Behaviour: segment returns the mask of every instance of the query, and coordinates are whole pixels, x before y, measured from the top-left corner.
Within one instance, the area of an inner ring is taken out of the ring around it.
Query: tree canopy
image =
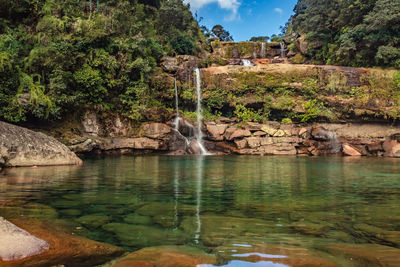
[[[0,118],[15,122],[31,119],[58,119],[72,111],[88,106],[96,107],[100,109],[114,109],[133,117],[140,116],[141,110],[155,104],[150,92],[150,84],[153,76],[157,74],[160,59],[163,55],[194,54],[199,53],[204,39],[197,22],[193,17],[188,6],[181,0],[101,0],[92,2],[92,9],[89,1],[65,0],[22,0],[14,1],[0,0]]]
[[[317,60],[330,64],[337,64],[355,66],[392,66],[400,68],[400,1],[386,0],[333,0],[329,1],[311,0],[299,0],[294,9],[295,13],[290,20],[292,30],[300,34],[305,35],[307,41],[311,43],[307,52],[311,58]]]

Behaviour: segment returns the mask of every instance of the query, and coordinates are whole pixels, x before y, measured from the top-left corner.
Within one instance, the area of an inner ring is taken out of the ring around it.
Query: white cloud
[[[183,2],[190,3],[191,7],[195,9],[199,9],[205,5],[212,3],[218,3],[219,7],[223,9],[229,10],[233,13],[232,14],[224,19],[229,20],[233,20],[237,17],[238,9],[241,4],[238,0],[186,0]]]
[[[275,8],[274,11],[281,14],[283,13],[283,10],[280,8]]]

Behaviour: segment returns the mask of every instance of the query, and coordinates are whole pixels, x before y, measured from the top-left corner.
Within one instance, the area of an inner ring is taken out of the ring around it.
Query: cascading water
[[[246,59],[241,59],[241,64],[244,66],[248,67],[253,66],[252,62],[250,61],[252,60]]]
[[[285,47],[283,42],[280,42],[280,48],[281,54],[281,58],[284,58],[285,56]]]
[[[201,128],[202,124],[202,116],[201,97],[201,82],[200,71],[197,67],[195,70],[196,80],[197,101],[197,134],[196,136],[198,145],[200,149],[202,155],[208,154],[208,153],[203,144],[203,136]]]
[[[174,129],[185,141],[186,145],[189,145],[190,143],[190,141],[183,135],[182,134],[179,130],[179,126],[180,122],[182,119],[179,115],[179,101],[178,97],[177,82],[175,77],[175,96],[176,112],[176,116],[174,122]],[[186,122],[185,122],[186,124],[188,123]]]
[[[263,42],[261,44],[261,58],[265,58],[266,48],[266,44],[267,43]]]

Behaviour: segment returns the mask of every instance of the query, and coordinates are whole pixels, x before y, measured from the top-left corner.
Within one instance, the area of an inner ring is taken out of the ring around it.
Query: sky
[[[203,18],[199,25],[204,25],[211,29],[214,25],[219,24],[231,33],[235,41],[246,41],[255,36],[269,36],[280,33],[280,26],[284,25],[293,13],[293,9],[298,0],[263,0],[259,1],[249,0],[185,0],[190,4],[193,13],[197,12],[198,16]]]

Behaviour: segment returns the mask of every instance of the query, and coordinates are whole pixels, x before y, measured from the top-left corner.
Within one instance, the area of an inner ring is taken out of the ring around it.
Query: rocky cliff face
[[[269,155],[305,155],[309,156],[330,155],[357,156],[375,156],[400,157],[400,127],[388,124],[376,123],[321,123],[299,124],[283,124],[272,121],[262,123],[252,122],[240,122],[235,119],[221,118],[211,121],[205,121],[203,126],[204,142],[207,150],[215,154]],[[141,154],[147,153],[182,154],[197,154],[191,143],[186,143],[193,135],[190,128],[186,129],[182,119],[179,134],[172,126],[172,121],[160,122],[145,122],[134,131],[128,129],[126,125],[120,126],[135,134],[127,136],[93,136],[88,132],[83,134],[79,143],[73,143],[70,147],[73,151],[81,153],[96,153]],[[105,128],[99,124],[97,128]]]
[[[64,145],[52,137],[50,137],[42,133],[36,132],[0,121],[0,167],[25,166],[56,165],[68,165],[81,164],[82,162],[79,158]]]

